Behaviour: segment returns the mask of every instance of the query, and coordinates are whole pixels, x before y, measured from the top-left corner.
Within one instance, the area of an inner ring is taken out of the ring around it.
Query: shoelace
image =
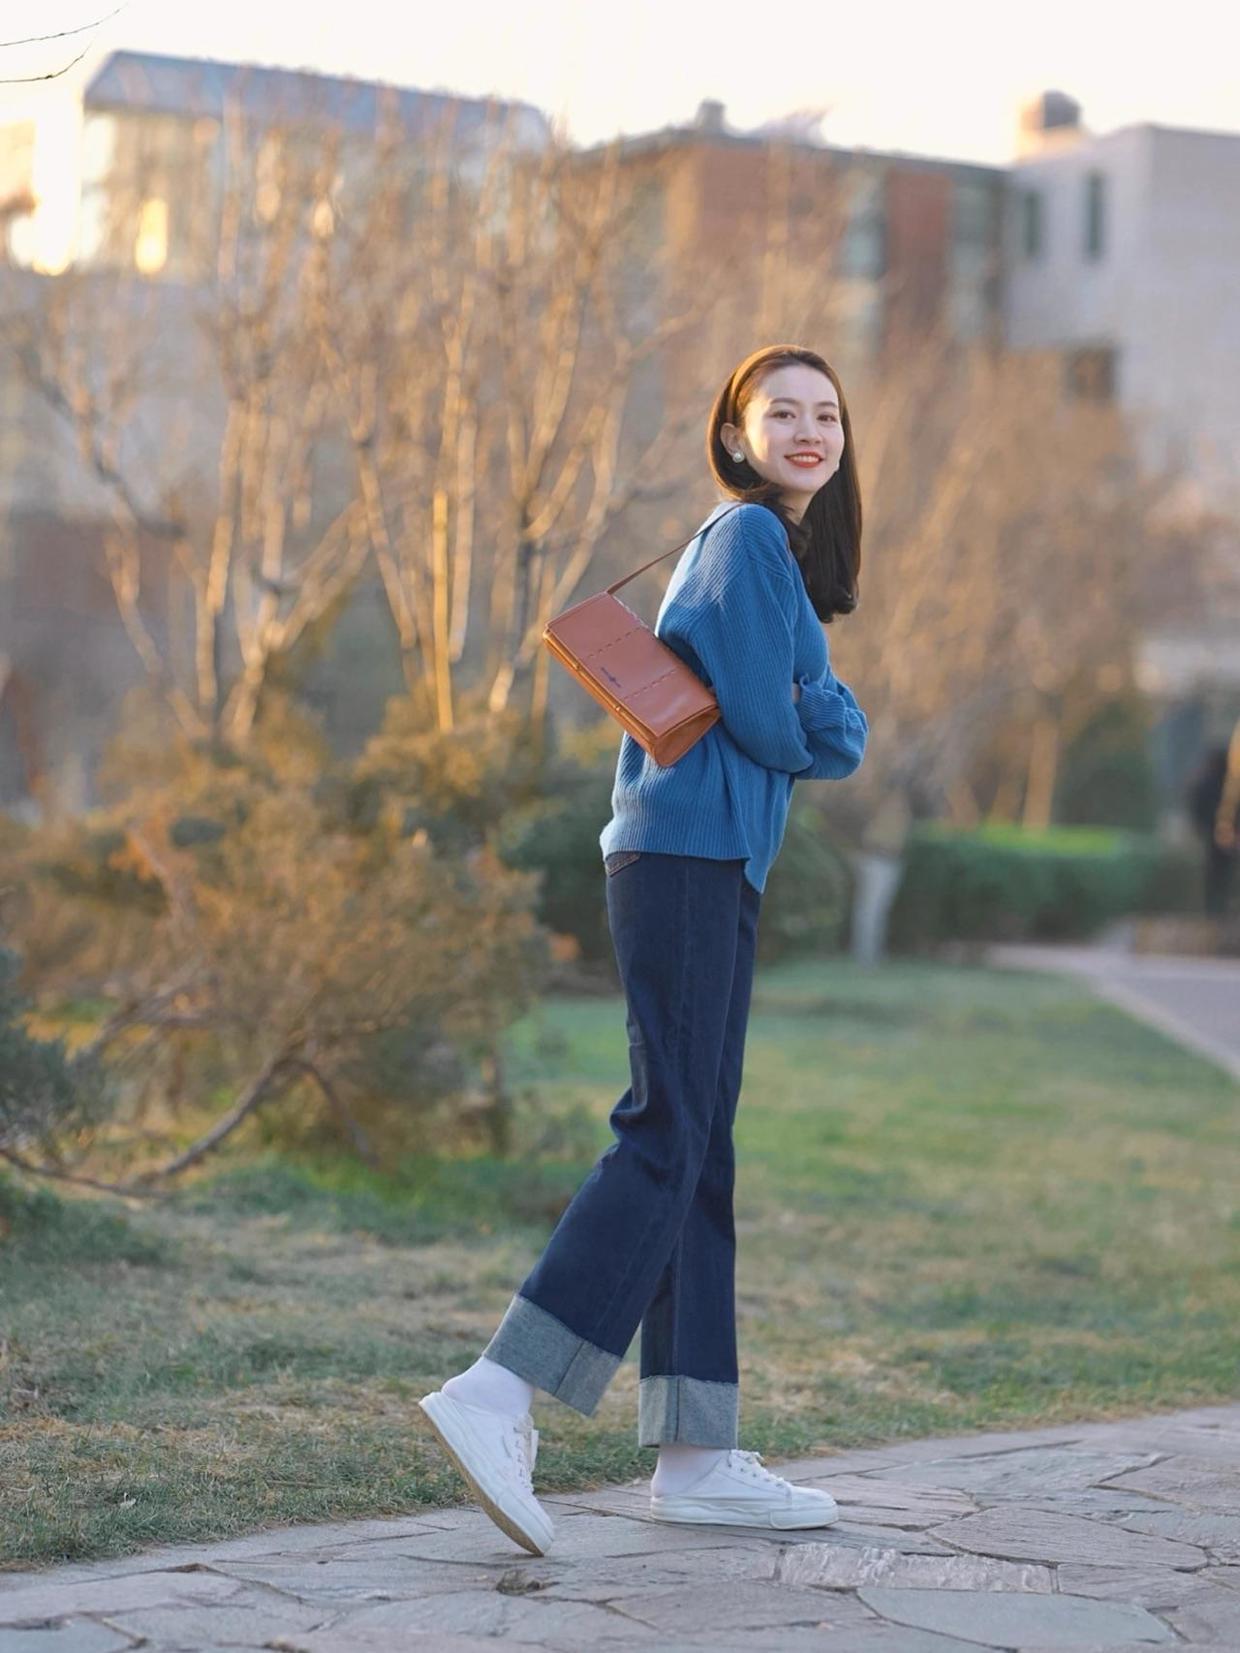
[[[742,1473],[767,1485],[785,1490],[790,1490],[790,1483],[774,1474],[762,1464],[761,1454],[755,1451],[732,1449],[729,1455],[730,1464]]]
[[[513,1420],[512,1433],[505,1435],[506,1442],[515,1460],[524,1490],[533,1496],[532,1469],[536,1454],[539,1432],[532,1425],[532,1420],[527,1416]]]

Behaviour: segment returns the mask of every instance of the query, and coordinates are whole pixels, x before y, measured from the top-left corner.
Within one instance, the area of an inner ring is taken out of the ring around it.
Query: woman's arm
[[[710,598],[687,625],[683,635],[701,663],[719,705],[723,729],[750,759],[768,768],[792,774],[808,774],[814,762],[813,749],[785,687],[792,677],[796,596],[792,571],[786,571],[765,547],[749,536],[742,522],[734,540],[719,534],[719,563],[712,569]]]
[[[814,759],[812,766],[799,774],[802,779],[842,779],[855,772],[862,762],[868,741],[868,721],[850,688],[835,676],[828,663],[824,676],[816,681],[805,674],[793,683],[793,700]]]

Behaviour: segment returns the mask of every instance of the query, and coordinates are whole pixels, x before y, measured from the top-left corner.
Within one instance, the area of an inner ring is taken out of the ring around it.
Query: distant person
[[[850,689],[831,672],[823,622],[856,608],[862,510],[845,398],[834,370],[813,350],[776,344],[742,360],[716,396],[707,429],[707,459],[721,497],[675,565],[654,630],[713,689],[721,717],[679,760],[661,767],[626,730],[620,744],[609,819],[600,836],[608,920],[626,1000],[631,1083],[609,1114],[614,1137],[574,1196],[478,1360],[419,1402],[438,1437],[493,1521],[529,1552],[545,1553],[554,1529],[530,1482],[538,1437],[528,1408],[538,1389],[590,1418],[641,1326],[638,1445],[658,1447],[649,1511],[655,1520],[785,1529],[824,1527],[840,1514],[830,1494],[779,1478],[738,1445],[733,1126],[740,1090],[760,904],[767,873],[781,846],[795,779],[841,780],[859,768],[869,726]]]
[[[1187,804],[1193,824],[1202,840],[1204,859],[1203,891],[1205,912],[1214,919],[1226,916],[1240,852],[1237,846],[1240,839],[1240,726],[1239,722],[1230,743],[1218,743],[1210,748],[1190,781],[1187,791]]]

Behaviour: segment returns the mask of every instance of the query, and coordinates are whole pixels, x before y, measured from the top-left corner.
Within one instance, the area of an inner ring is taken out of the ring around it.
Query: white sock
[[[446,1381],[441,1387],[442,1392],[459,1402],[486,1407],[505,1414],[519,1416],[529,1411],[535,1387],[517,1374],[482,1354],[470,1368]]]
[[[652,1479],[652,1491],[659,1495],[680,1493],[703,1476],[719,1462],[726,1458],[728,1449],[705,1448],[678,1443],[660,1444],[657,1466]]]

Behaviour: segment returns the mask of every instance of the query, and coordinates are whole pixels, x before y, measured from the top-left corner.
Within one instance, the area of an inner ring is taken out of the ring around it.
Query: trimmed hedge
[[[762,964],[798,957],[818,957],[839,953],[847,947],[855,877],[848,856],[826,828],[820,807],[798,798],[794,790],[784,840],[766,881],[759,922],[757,961]]]
[[[1192,854],[1166,845],[1153,835],[1108,828],[1066,827],[1037,832],[996,824],[965,832],[923,822],[909,836],[902,879],[890,915],[889,942],[895,950],[919,950],[947,940],[1009,941],[1086,938],[1116,918],[1143,912],[1191,909],[1198,870]]]

